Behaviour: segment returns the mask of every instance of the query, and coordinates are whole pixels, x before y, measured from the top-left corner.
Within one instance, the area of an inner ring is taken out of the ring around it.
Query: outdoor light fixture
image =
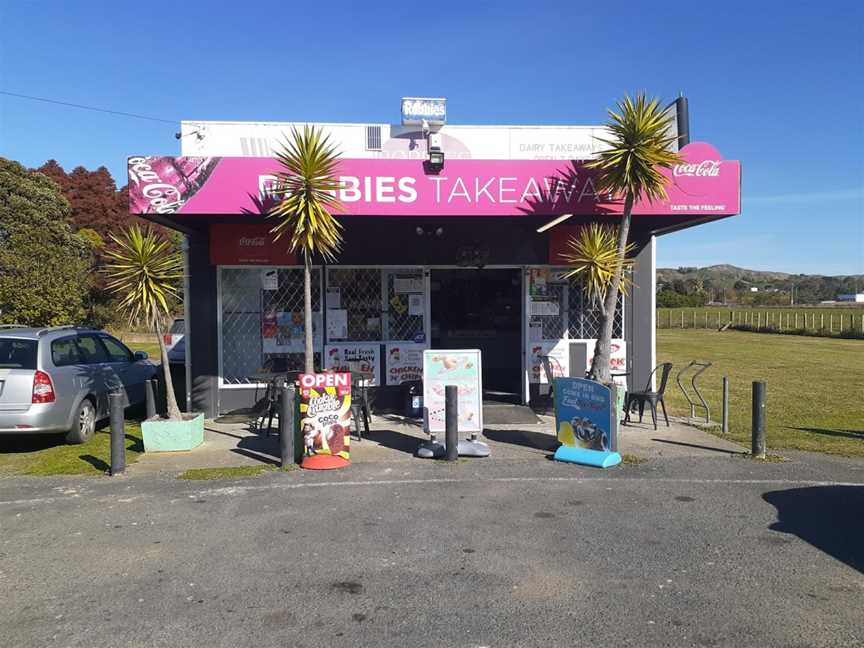
[[[440,133],[434,132],[429,132],[427,136],[428,164],[434,171],[440,171],[444,165],[444,154],[442,146],[442,137]]]
[[[536,230],[537,233],[541,233],[570,218],[574,215],[572,214],[564,214],[541,226]]]

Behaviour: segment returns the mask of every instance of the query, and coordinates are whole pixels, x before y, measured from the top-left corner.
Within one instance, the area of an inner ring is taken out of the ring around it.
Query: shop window
[[[227,384],[248,384],[256,382],[255,374],[267,372],[303,371],[305,358],[304,285],[303,268],[220,268],[221,306],[222,381]],[[315,367],[320,367],[321,333],[321,273],[319,269],[312,269],[312,299]]]
[[[538,340],[533,336],[539,333],[541,340],[578,339],[597,339],[600,333],[601,315],[600,308],[589,301],[585,295],[581,278],[577,276],[565,279],[566,268],[543,268],[529,269],[529,304],[530,308],[529,329],[532,333],[532,340]],[[620,294],[613,327],[613,337],[618,338],[623,337],[623,300]]]
[[[360,341],[382,341],[382,303],[381,270],[369,268],[328,268],[327,273],[326,301],[327,313],[327,342]]]

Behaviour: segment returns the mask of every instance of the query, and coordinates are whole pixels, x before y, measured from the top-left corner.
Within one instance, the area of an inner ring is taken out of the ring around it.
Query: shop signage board
[[[303,466],[309,468],[337,468],[350,462],[351,393],[351,373],[334,373],[300,374],[300,424],[304,442],[304,455]]]
[[[599,451],[612,451],[613,421],[611,391],[608,387],[598,382],[585,379],[564,377],[554,379],[554,403],[557,437],[563,446]]]
[[[483,431],[482,410],[482,364],[481,351],[477,349],[440,350],[442,349],[424,350],[423,357],[423,374],[424,406],[427,412],[427,421],[428,431],[436,434],[445,432],[445,386],[456,385],[458,389],[458,429],[460,433],[479,433]]]
[[[597,171],[586,168],[584,161],[548,160],[494,160],[460,159],[448,160],[440,174],[426,174],[421,160],[379,159],[342,159],[336,171],[341,187],[336,193],[346,215],[381,216],[514,216],[577,214],[623,214],[623,199],[596,191]],[[247,157],[157,157],[135,156],[128,158],[130,214],[267,214],[275,200],[270,190],[274,186],[279,165],[275,159]],[[720,216],[740,213],[740,162],[723,159],[711,145],[695,141],[680,150],[685,162],[662,172],[667,178],[667,198],[654,202],[644,199],[634,205],[633,214]]]
[[[359,343],[347,342],[343,343],[326,344],[324,348],[324,368],[331,371],[348,372],[352,371],[371,375],[373,382],[370,386],[376,386],[381,384],[380,367],[380,343]]]
[[[426,345],[407,342],[405,343],[390,343],[386,345],[386,385],[397,385],[407,382],[423,380],[423,356]]]
[[[209,249],[211,265],[258,265],[289,266],[298,264],[297,256],[289,251],[286,239],[275,241],[271,231],[273,225],[252,223],[246,224],[219,224],[210,224],[209,231]]]

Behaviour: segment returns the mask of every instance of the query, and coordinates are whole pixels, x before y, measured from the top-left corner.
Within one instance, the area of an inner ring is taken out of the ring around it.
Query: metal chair
[[[557,359],[547,355],[541,355],[540,359],[549,387],[549,393],[548,395],[550,399],[554,399],[554,379],[555,375],[552,363],[554,362],[558,371],[558,376],[565,376],[563,369]]]
[[[650,374],[644,391],[628,392],[625,398],[625,424],[630,422],[630,415],[632,407],[638,404],[639,408],[639,422],[642,423],[645,403],[649,404],[651,411],[653,425],[655,430],[657,429],[657,405],[659,402],[668,428],[669,421],[665,406],[664,397],[665,390],[672,367],[672,363],[663,363],[654,368]],[[655,391],[651,391],[651,379],[659,369],[661,370],[659,388]]]
[[[371,417],[368,394],[368,388],[365,384],[361,386],[360,382],[366,380],[364,374],[355,372],[351,372],[351,405],[352,417],[354,421],[354,430],[358,441],[362,441],[362,437],[360,429],[361,418],[362,420],[364,429],[367,436],[368,436],[370,428],[369,422]]]

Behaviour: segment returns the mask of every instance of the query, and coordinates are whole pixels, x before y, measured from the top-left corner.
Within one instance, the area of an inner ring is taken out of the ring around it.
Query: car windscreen
[[[10,338],[0,338],[0,368],[15,369],[22,369],[35,370],[37,367],[37,355],[38,341],[34,340]]]
[[[185,334],[185,321],[182,319],[175,319],[172,324],[168,332],[170,334]]]

